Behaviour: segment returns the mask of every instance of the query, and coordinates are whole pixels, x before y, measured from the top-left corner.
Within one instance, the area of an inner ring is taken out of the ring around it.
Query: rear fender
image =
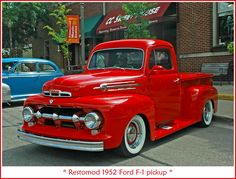
[[[184,94],[182,102],[182,111],[181,111],[183,118],[188,119],[195,119],[198,121],[202,120],[201,119],[203,106],[208,100],[212,100],[214,108],[214,112],[218,111],[217,110],[217,91],[215,87],[211,86],[205,86],[201,85],[203,86],[195,86],[191,87],[188,89],[186,94]]]

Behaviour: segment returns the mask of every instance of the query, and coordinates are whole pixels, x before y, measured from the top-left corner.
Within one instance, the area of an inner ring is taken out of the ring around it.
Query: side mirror
[[[166,69],[164,67],[159,65],[155,65],[154,67],[153,65],[152,71],[157,71]]]
[[[159,65],[154,65],[156,66],[153,66],[151,70],[150,75],[154,74],[158,71],[161,71],[165,69],[164,67]]]

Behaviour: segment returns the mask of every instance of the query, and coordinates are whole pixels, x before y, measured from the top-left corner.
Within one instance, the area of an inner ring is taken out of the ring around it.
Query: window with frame
[[[155,49],[154,51],[153,49],[150,56],[149,67],[151,70],[153,66],[157,65],[161,66],[166,69],[168,69],[166,70],[172,69],[172,63],[170,54],[169,50],[165,49]]]
[[[217,15],[218,33],[218,37],[217,42],[219,46],[228,46],[226,45],[234,40],[234,15],[233,17],[234,9],[234,4],[229,2],[221,2],[217,3]]]
[[[20,73],[35,72],[36,72],[36,63],[32,63],[24,62],[26,63],[21,63],[16,66],[15,71],[15,72]]]
[[[39,72],[44,73],[54,73],[56,71],[54,67],[52,65],[44,63],[39,63]]]

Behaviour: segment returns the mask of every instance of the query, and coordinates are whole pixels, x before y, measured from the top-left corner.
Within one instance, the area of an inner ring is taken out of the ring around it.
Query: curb
[[[234,101],[234,95],[226,94],[218,94],[218,100],[223,100]]]
[[[229,122],[235,121],[234,120],[234,119],[228,116],[226,116],[218,115],[214,114],[215,119],[218,120],[218,119],[222,121],[223,120]]]

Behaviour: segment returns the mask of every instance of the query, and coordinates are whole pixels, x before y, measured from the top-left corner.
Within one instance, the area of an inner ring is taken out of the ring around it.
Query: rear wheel
[[[210,125],[212,121],[214,111],[212,102],[213,101],[209,100],[204,104],[202,114],[202,119],[200,123],[201,128],[202,127],[206,127],[210,126]]]
[[[146,137],[146,128],[145,123],[142,117],[138,115],[135,115],[127,125],[125,130],[123,139],[121,144],[118,150],[119,153],[126,157],[131,157],[137,155],[142,149],[144,145]]]

